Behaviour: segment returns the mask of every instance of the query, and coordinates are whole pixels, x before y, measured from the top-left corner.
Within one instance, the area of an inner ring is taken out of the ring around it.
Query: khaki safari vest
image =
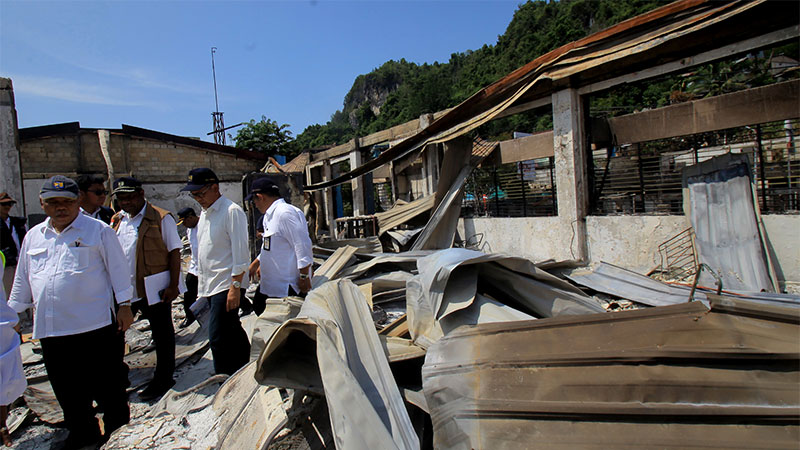
[[[171,214],[168,210],[151,205],[148,201],[142,221],[138,229],[138,235],[136,249],[136,290],[143,299],[145,295],[144,277],[169,270],[169,253],[162,237],[161,228],[161,222],[165,216]],[[121,219],[121,212],[117,212],[111,221],[111,225],[114,230],[118,230]]]

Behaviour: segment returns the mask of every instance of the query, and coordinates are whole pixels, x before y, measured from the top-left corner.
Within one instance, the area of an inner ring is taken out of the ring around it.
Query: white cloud
[[[20,75],[5,75],[12,79],[15,93],[56,99],[73,102],[117,106],[126,106],[147,107],[157,109],[167,109],[165,104],[145,100],[133,93],[110,87],[53,77]]]

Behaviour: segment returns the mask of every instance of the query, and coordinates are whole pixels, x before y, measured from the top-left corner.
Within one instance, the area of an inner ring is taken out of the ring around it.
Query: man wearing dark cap
[[[3,273],[3,285],[6,292],[10,291],[12,285],[20,247],[27,230],[26,218],[11,216],[10,211],[17,202],[5,192],[0,192],[0,248],[6,259],[6,266]]]
[[[313,262],[312,246],[304,213],[298,208],[281,199],[279,187],[267,178],[263,177],[255,180],[252,184],[250,192],[245,201],[252,201],[258,210],[263,213],[263,231],[261,251],[258,257],[251,264],[249,268],[250,277],[254,279],[260,273],[261,279],[259,290],[260,294],[254,298],[254,309],[259,316],[265,309],[265,299],[269,297],[278,298],[305,293],[310,289],[311,266]]]
[[[82,194],[81,199],[81,212],[89,216],[102,221],[107,224],[109,224],[114,213],[112,209],[106,206],[105,203],[108,192],[105,185],[105,180],[103,176],[95,174],[85,174],[77,177],[76,181]]]
[[[54,176],[45,182],[40,192],[40,203],[48,219],[32,228],[23,240],[16,273],[8,304],[18,313],[34,307],[33,338],[40,340],[45,365],[50,383],[63,412],[69,434],[64,448],[75,449],[97,444],[101,438],[99,426],[92,403],[94,399],[103,411],[105,438],[129,420],[127,395],[118,372],[123,356],[117,336],[128,328],[132,321],[130,302],[133,291],[128,265],[118,239],[111,228],[80,213],[80,190],[73,180],[63,176]],[[115,297],[119,308],[115,315],[113,304]]]
[[[200,219],[196,214],[194,209],[189,206],[178,211],[179,220],[178,225],[182,225],[186,227],[191,251],[191,261],[187,273],[185,282],[187,290],[183,295],[183,304],[185,312],[185,318],[183,322],[179,324],[179,328],[186,328],[197,319],[189,307],[196,301],[198,289],[197,266],[197,254],[198,250],[197,231],[197,225]]]
[[[141,182],[131,177],[123,177],[114,181],[113,193],[121,209],[112,219],[112,224],[128,261],[134,289],[133,311],[142,311],[145,317],[149,321],[155,346],[157,361],[154,377],[145,389],[139,393],[139,397],[146,401],[160,397],[174,385],[173,375],[175,364],[175,339],[171,311],[171,302],[179,295],[180,259],[181,242],[178,235],[176,222],[169,211],[154,206],[145,200]],[[169,271],[169,284],[160,294],[160,298],[146,298],[144,277]]]
[[[245,273],[248,267],[247,223],[244,210],[220,193],[219,180],[214,172],[207,168],[198,168],[189,172],[188,183],[181,191],[189,191],[202,208],[197,227],[198,243],[198,297],[208,297],[210,307],[209,336],[216,374],[232,374],[248,362],[250,343],[238,317],[237,309],[246,287]]]

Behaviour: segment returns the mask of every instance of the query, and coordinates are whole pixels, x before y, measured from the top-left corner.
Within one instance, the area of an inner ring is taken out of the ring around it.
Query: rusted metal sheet
[[[423,387],[434,428],[435,448],[493,449],[504,448],[796,448],[800,438],[800,317],[795,309],[759,305],[727,298],[712,300],[710,309],[699,302],[622,312],[481,325],[453,331],[429,348],[423,368]]]
[[[800,117],[800,79],[679,104],[644,112],[629,114],[609,119],[611,130],[617,144],[641,142],[700,133],[792,118]]]

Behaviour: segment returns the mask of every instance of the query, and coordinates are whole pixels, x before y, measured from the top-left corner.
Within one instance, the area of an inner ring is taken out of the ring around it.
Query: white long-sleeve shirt
[[[9,306],[19,313],[34,305],[35,309],[33,329],[33,339],[77,334],[101,328],[112,323],[114,295],[119,303],[131,300],[133,291],[129,266],[114,230],[104,223],[79,213],[75,220],[59,233],[50,225],[50,219],[37,225],[27,234],[22,244],[13,286],[9,298]]]
[[[131,275],[131,282],[134,288],[133,299],[139,299],[142,295],[137,292],[136,285],[136,266],[137,258],[136,251],[138,239],[138,229],[142,222],[147,205],[146,201],[144,205],[137,215],[133,216],[124,211],[121,212],[121,219],[116,233],[128,261]],[[169,214],[163,217],[160,228],[163,242],[164,242],[168,252],[182,248],[182,244],[177,231],[177,225],[175,219]]]
[[[197,263],[198,249],[197,226],[193,228],[187,228],[187,236],[189,241],[191,252],[191,258],[189,267],[187,271],[190,274],[197,276],[198,274]]]
[[[0,405],[9,405],[22,395],[27,385],[20,352],[20,339],[14,327],[18,322],[17,313],[7,305],[3,286],[0,282]],[[5,268],[0,260],[0,273]]]
[[[298,293],[299,269],[313,264],[312,244],[308,232],[308,226],[302,211],[281,199],[277,199],[272,203],[263,216],[264,231],[261,251],[259,256],[261,277],[260,292],[270,297],[281,298],[287,296],[289,285]]]
[[[198,297],[208,297],[229,289],[232,283],[232,277],[244,273],[242,288],[247,288],[247,279],[246,272],[249,266],[248,235],[246,216],[242,208],[222,195],[208,208],[201,211],[197,227],[198,239],[197,273],[198,279]]]

